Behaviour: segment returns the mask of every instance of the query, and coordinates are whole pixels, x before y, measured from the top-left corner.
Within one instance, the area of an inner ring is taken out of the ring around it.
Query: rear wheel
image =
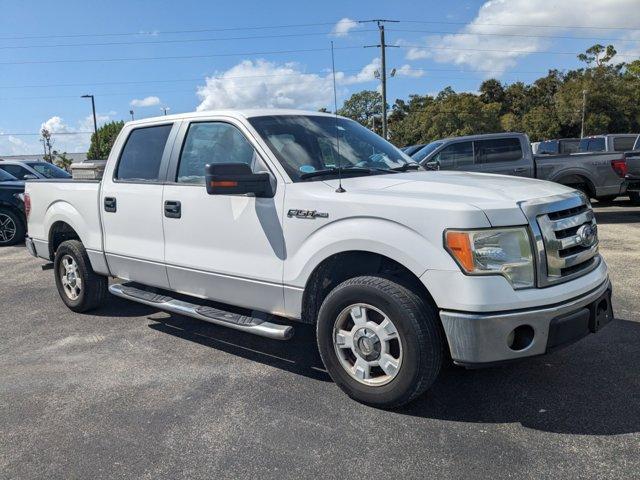
[[[382,408],[394,408],[411,401],[430,387],[440,372],[443,359],[443,343],[435,310],[409,289],[389,279],[364,275],[345,281],[329,293],[320,309],[317,326],[317,336],[320,353],[326,368],[336,384],[352,398],[360,402]]]
[[[72,310],[76,312],[84,312],[99,307],[107,296],[108,282],[107,278],[94,272],[91,266],[86,250],[81,242],[77,240],[67,240],[58,247],[54,260],[54,268],[56,285],[60,296],[64,303]]]
[[[0,246],[7,246],[16,244],[22,241],[26,235],[24,223],[20,217],[12,210],[2,208],[0,211]]]

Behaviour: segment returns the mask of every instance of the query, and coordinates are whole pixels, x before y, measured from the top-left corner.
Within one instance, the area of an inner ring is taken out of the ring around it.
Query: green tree
[[[112,121],[101,126],[96,133],[92,134],[90,146],[86,157],[91,160],[101,159],[105,159],[108,157],[117,136],[125,124],[123,121]]]
[[[59,167],[67,171],[70,171],[70,167],[73,162],[71,158],[68,157],[66,152],[61,153],[55,152],[54,152],[56,157],[54,161],[55,164]]]
[[[583,53],[579,54],[577,57],[580,61],[584,62],[590,67],[594,62],[599,67],[604,65],[611,61],[617,52],[613,45],[604,46],[600,44],[595,44],[589,48]]]
[[[353,94],[350,98],[345,101],[342,107],[338,110],[338,114],[352,119],[357,121],[363,125],[368,127],[372,127],[372,118],[377,115],[379,116],[382,111],[382,96],[378,91],[365,90]]]
[[[498,80],[494,79],[489,79],[482,82],[479,89],[480,95],[480,99],[485,103],[503,103],[505,99],[505,93],[504,88]]]

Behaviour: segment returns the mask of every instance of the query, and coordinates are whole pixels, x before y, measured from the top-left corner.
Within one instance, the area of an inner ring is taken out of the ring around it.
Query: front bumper
[[[550,350],[570,343],[602,327],[613,319],[611,304],[611,283],[608,278],[592,291],[557,305],[531,309],[493,313],[470,313],[442,310],[440,315],[450,349],[453,361],[457,364],[467,366],[479,366],[543,354]]]

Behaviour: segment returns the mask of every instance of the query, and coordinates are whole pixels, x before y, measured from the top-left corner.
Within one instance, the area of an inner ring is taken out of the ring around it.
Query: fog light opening
[[[535,333],[533,328],[529,325],[520,325],[510,332],[507,338],[507,344],[509,348],[515,351],[520,351],[525,349],[531,345],[533,341]]]

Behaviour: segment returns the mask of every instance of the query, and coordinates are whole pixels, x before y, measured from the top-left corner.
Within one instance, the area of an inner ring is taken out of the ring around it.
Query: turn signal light
[[[239,186],[237,181],[212,181],[211,183],[211,187],[220,188],[228,188],[235,187]]]
[[[446,244],[451,253],[468,273],[474,270],[473,253],[468,233],[465,232],[449,231],[446,234]]]

